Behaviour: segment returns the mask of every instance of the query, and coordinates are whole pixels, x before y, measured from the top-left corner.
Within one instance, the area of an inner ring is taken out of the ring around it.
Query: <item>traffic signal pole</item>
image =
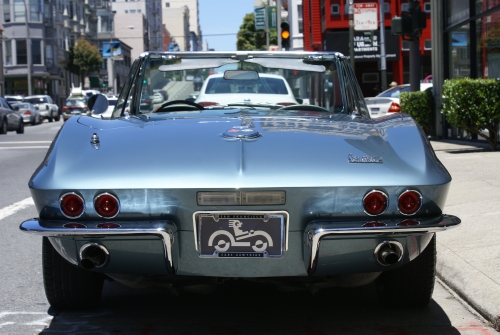
[[[420,43],[419,34],[414,34],[409,43],[409,55],[410,77],[410,91],[414,92],[416,91],[420,91],[421,67],[420,50]],[[413,31],[418,30],[419,26],[419,15],[420,9],[418,0],[409,0],[409,10],[411,14],[412,18],[412,27]]]

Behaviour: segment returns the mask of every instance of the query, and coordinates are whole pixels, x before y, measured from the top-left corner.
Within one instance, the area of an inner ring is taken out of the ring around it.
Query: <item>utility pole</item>
[[[385,91],[387,88],[386,59],[385,40],[385,21],[384,2],[385,1],[381,0],[379,5],[380,7],[380,22],[379,26],[380,30],[380,67],[382,80],[381,83],[381,91]]]
[[[420,53],[419,33],[414,33],[409,43],[410,44],[409,51],[410,80],[410,91],[420,91],[421,68]],[[413,32],[418,31],[419,25],[420,8],[418,0],[409,0],[409,11],[411,14],[412,24],[412,28]]]
[[[353,0],[349,0],[349,36],[350,56],[350,63],[354,73],[355,71],[354,48],[354,18],[353,20],[354,13],[354,9]]]
[[[28,92],[28,96],[32,96],[32,67],[31,63],[32,63],[31,41],[30,36],[29,19],[29,15],[28,6],[26,3],[27,0],[23,1],[25,8],[25,20],[27,39],[26,37],[27,59],[27,72]]]
[[[271,0],[267,0],[267,4],[265,6],[265,23],[266,41],[266,50],[269,51],[269,45],[270,47],[269,38],[269,28],[268,17],[269,1]]]
[[[281,29],[281,0],[276,0],[277,16],[277,28],[276,26],[277,32],[277,46],[279,51],[283,50],[282,49]]]

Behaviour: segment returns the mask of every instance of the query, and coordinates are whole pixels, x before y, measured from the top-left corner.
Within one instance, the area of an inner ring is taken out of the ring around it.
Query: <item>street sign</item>
[[[255,26],[255,30],[264,30],[266,29],[266,25],[265,18],[266,20],[265,9],[266,7],[255,7],[254,10],[254,14],[255,20],[254,24]],[[276,29],[277,27],[277,10],[276,6],[268,6],[267,8],[268,12],[267,19],[268,17],[268,29]]]
[[[254,9],[255,23],[255,30],[264,30],[266,29],[265,18],[265,7],[257,7]]]
[[[374,30],[378,30],[378,21],[377,23],[378,15],[378,7],[377,3],[354,3],[354,30],[359,31]]]

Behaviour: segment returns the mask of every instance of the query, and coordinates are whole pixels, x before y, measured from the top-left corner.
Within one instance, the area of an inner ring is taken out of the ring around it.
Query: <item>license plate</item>
[[[235,258],[254,258],[283,257],[284,236],[285,232],[284,215],[278,214],[200,214],[198,218],[198,248],[200,257]]]
[[[379,108],[371,108],[370,110],[373,112],[378,112],[379,110]]]

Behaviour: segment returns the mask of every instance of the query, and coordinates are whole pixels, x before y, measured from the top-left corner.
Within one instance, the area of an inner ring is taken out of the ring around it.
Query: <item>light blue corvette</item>
[[[108,106],[105,96],[95,95],[88,102],[94,116],[73,117],[66,122],[52,144],[46,157],[28,183],[40,217],[21,223],[21,231],[43,236],[44,289],[51,305],[60,308],[92,307],[99,303],[104,280],[110,278],[128,285],[166,284],[174,290],[192,287],[206,291],[227,280],[239,278],[272,283],[284,289],[312,289],[331,286],[359,286],[375,281],[380,298],[386,304],[415,307],[427,305],[432,295],[435,275],[436,247],[435,233],[459,225],[460,219],[442,212],[451,180],[449,173],[436,157],[426,137],[410,116],[400,113],[372,120],[347,58],[337,53],[268,52],[184,53],[148,52],[135,61],[111,117],[107,120],[101,116]],[[159,91],[166,91],[170,100],[152,105],[147,97]],[[202,77],[201,91],[194,91],[193,77]]]

